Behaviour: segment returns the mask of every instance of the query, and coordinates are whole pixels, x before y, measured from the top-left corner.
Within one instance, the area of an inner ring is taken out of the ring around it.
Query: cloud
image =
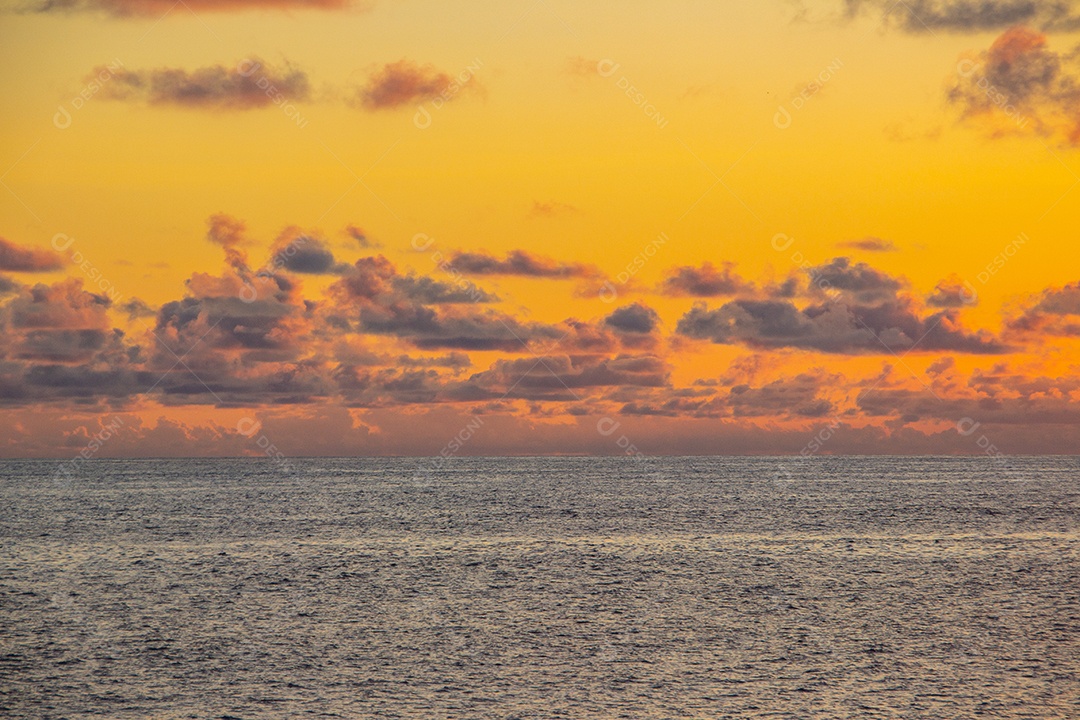
[[[1080,27],[1078,3],[1072,0],[907,0],[901,3],[890,0],[844,0],[848,16],[854,16],[870,10],[881,13],[889,24],[904,31],[917,34],[939,32],[973,33],[997,30],[1019,24],[1032,25],[1048,31],[1071,31]]]
[[[718,344],[742,344],[757,348],[797,348],[831,353],[874,354],[916,351],[922,352],[948,350],[965,353],[992,354],[1005,352],[1007,347],[984,332],[973,334],[963,331],[951,311],[944,311],[921,319],[902,304],[888,304],[877,307],[848,306],[835,303],[811,306],[801,310],[790,302],[737,300],[711,311],[703,304],[696,305],[678,321],[677,332],[690,338],[707,339]]]
[[[366,84],[357,91],[357,100],[361,106],[369,110],[391,109],[434,99],[449,92],[459,82],[446,73],[439,71],[430,64],[421,65],[404,58],[396,62],[388,63],[370,75]]]
[[[533,205],[530,211],[530,216],[535,217],[552,217],[569,214],[574,214],[580,211],[578,208],[569,204],[556,201],[545,201],[547,202],[534,201]]]
[[[155,317],[158,312],[144,301],[138,298],[133,298],[117,307],[118,309],[126,313],[130,321],[139,318]]]
[[[55,253],[39,249],[22,247],[0,236],[0,270],[11,272],[46,272],[61,269],[64,264],[63,259]]]
[[[352,266],[343,272],[343,280],[335,286],[339,298],[344,298],[345,305],[350,305],[357,301],[389,307],[394,305],[419,304],[489,303],[498,301],[498,297],[458,277],[454,283],[446,283],[426,276],[400,275],[393,264],[383,256],[378,256],[361,258]]]
[[[288,226],[264,249],[250,239],[242,220],[222,213],[207,219],[206,238],[225,252],[220,274],[197,272],[188,277],[182,294],[152,308],[136,298],[117,306],[76,279],[28,286],[12,281],[0,301],[0,404],[14,414],[28,408],[93,412],[213,405],[219,408],[276,408],[292,418],[309,417],[328,407],[343,409],[337,427],[353,427],[369,448],[401,449],[409,443],[385,435],[399,427],[430,432],[456,413],[476,413],[519,434],[491,445],[502,450],[552,452],[579,442],[574,433],[551,436],[556,445],[537,444],[537,436],[591,417],[594,436],[596,415],[621,419],[664,451],[679,447],[715,452],[718,437],[737,437],[738,451],[767,451],[782,444],[793,453],[805,445],[812,429],[843,420],[842,436],[828,450],[881,451],[886,447],[941,451],[956,447],[957,432],[938,438],[924,432],[967,416],[1013,430],[1027,411],[1046,427],[1074,419],[1080,388],[1072,368],[1061,366],[1059,379],[1026,372],[997,367],[961,374],[961,354],[987,355],[1009,350],[999,338],[960,325],[961,279],[951,275],[923,302],[904,279],[842,257],[808,268],[806,276],[788,278],[794,290],[779,298],[773,286],[741,280],[730,265],[704,265],[673,269],[681,293],[716,293],[727,283],[734,296],[692,307],[679,321],[672,336],[653,307],[624,299],[591,319],[540,323],[496,305],[500,298],[466,281],[461,271],[423,275],[401,268],[382,255],[364,256],[344,266],[319,234]],[[1020,343],[1050,335],[1080,337],[1080,282],[1044,290],[1008,319],[1003,339]],[[595,269],[518,252],[497,257],[484,252],[457,254],[477,277],[576,278]],[[838,354],[935,353],[911,361],[919,381],[899,371],[851,380],[813,367],[787,349]],[[754,352],[724,351],[720,368],[677,360],[694,339],[751,348]],[[209,429],[166,426],[161,436],[238,451]],[[708,374],[679,388],[671,381],[696,368]],[[252,246],[271,258],[261,269],[249,266]],[[347,419],[379,417],[378,433]],[[152,331],[130,320],[154,316]],[[0,428],[0,437],[15,437],[20,431]],[[916,384],[927,382],[941,400]]]
[[[343,272],[346,266],[339,265],[332,252],[327,246],[326,242],[312,233],[306,233],[295,227],[288,227],[280,234],[271,249],[273,255],[264,267],[271,268],[278,268],[302,274],[330,274]]]
[[[727,295],[734,295],[753,292],[753,284],[741,278],[733,272],[734,262],[724,262],[721,270],[709,262],[705,262],[700,267],[686,266],[675,268],[661,284],[660,291],[664,294],[673,296],[712,297]]]
[[[400,274],[389,260],[380,255],[358,259],[329,290],[335,302],[334,313],[346,322],[354,323],[357,330],[371,334],[395,336],[420,348],[432,349],[525,351],[533,341],[558,337],[558,329],[548,326],[522,323],[510,316],[487,308],[455,307],[493,302],[499,299],[465,280],[458,280],[452,285],[429,278]]]
[[[747,383],[733,385],[725,392],[713,385],[691,388],[663,388],[649,393],[638,400],[626,404],[619,410],[622,414],[651,416],[705,418],[755,418],[794,419],[821,418],[838,412],[835,404],[824,395],[825,390],[838,386],[843,381],[842,377],[813,370],[793,377],[781,377],[762,385],[754,386]]]
[[[106,311],[111,305],[111,300],[106,296],[84,291],[81,279],[68,278],[52,285],[37,284],[32,287],[25,287],[19,295],[3,306],[0,316],[1,326],[16,329],[86,329],[103,330],[109,327]]]
[[[745,384],[732,387],[726,400],[726,404],[731,410],[734,417],[752,417],[786,415],[814,418],[823,417],[835,411],[835,407],[831,401],[820,396],[822,389],[841,380],[838,376],[824,377],[809,373],[804,373],[792,378],[782,378],[757,388]]]
[[[565,71],[572,76],[585,77],[599,77],[598,67],[601,60],[588,59],[583,56],[573,56],[568,58],[565,67]]]
[[[1080,282],[1074,282],[1059,288],[1050,288],[1045,290],[1025,309],[1018,315],[1008,320],[1007,325],[1010,331],[1021,334],[1040,334],[1071,337],[1080,337]]]
[[[893,242],[876,237],[867,237],[856,240],[847,241],[839,243],[839,247],[844,247],[871,252],[895,252],[899,250]]]
[[[973,58],[959,60],[957,78],[947,93],[947,100],[959,109],[963,121],[982,128],[992,137],[1033,132],[1044,137],[1055,137],[1075,145],[1080,140],[1080,46],[1062,53],[1049,49],[1045,35],[1023,27],[1013,27],[1001,34],[988,49]]]
[[[248,242],[245,237],[246,225],[240,220],[225,214],[215,214],[207,220],[208,227],[207,238],[210,242],[219,245],[225,249],[227,263],[237,271],[248,272],[247,253],[240,247]]]
[[[454,391],[454,395],[475,400],[505,397],[538,400],[542,399],[568,401],[581,399],[582,394],[597,388],[618,388],[625,387],[654,388],[667,386],[670,370],[661,358],[650,355],[619,355],[614,357],[555,355],[541,358],[525,358],[496,361],[489,370],[473,375],[465,385]]]
[[[976,369],[963,385],[967,392],[962,396],[949,396],[940,392],[932,394],[924,389],[890,388],[876,387],[858,394],[856,408],[868,418],[900,418],[906,422],[927,421],[943,421],[953,428],[963,419],[986,426],[995,425],[1001,428],[1037,425],[1044,427],[1040,432],[1045,434],[1047,425],[1075,425],[1080,422],[1080,384],[1075,377],[1052,377],[1010,373],[1006,367],[998,366],[988,371]],[[1012,432],[995,432],[987,426],[981,433],[993,437],[995,442],[1008,441]],[[934,385],[941,385],[938,378]]]
[[[933,307],[942,308],[957,308],[977,304],[977,292],[971,284],[954,273],[936,285],[933,293],[927,297],[927,304]]]
[[[361,249],[365,249],[380,248],[381,244],[373,240],[366,234],[364,230],[354,225],[347,225],[344,232],[355,241]]]
[[[519,250],[510,251],[503,260],[482,252],[459,252],[452,256],[448,262],[453,268],[462,273],[473,275],[497,275],[542,278],[594,278],[599,276],[599,270],[592,266],[576,263],[565,263],[535,255]]]
[[[86,81],[101,82],[101,96],[112,100],[145,102],[154,105],[167,105],[208,110],[245,110],[262,108],[288,101],[306,100],[310,95],[310,83],[305,72],[288,65],[280,70],[253,57],[230,67],[215,65],[189,71],[178,68],[160,68],[152,70],[133,70],[98,67],[91,72]],[[98,79],[110,75],[110,79],[102,82]]]
[[[499,301],[499,297],[471,284],[451,284],[435,280],[426,276],[407,275],[393,278],[393,288],[398,292],[422,304],[452,304],[475,303],[491,303]]]
[[[53,364],[90,363],[99,369],[122,364],[133,355],[125,342],[123,332],[111,328],[108,311],[112,303],[108,297],[83,290],[82,280],[69,278],[51,285],[20,286],[12,297],[0,306],[0,331],[5,339],[0,354],[0,364],[7,365],[0,374],[14,385],[6,397],[39,395],[27,383],[31,373]],[[91,386],[83,390],[88,395],[97,395]]]
[[[655,310],[639,303],[635,303],[617,309],[604,319],[604,323],[618,331],[626,333],[646,334],[653,333],[660,326],[660,319]]]
[[[176,0],[39,0],[35,2],[29,2],[24,6],[26,11],[39,13],[60,12],[80,12],[97,11],[120,17],[160,17],[176,7]],[[185,0],[185,4],[192,12],[224,12],[254,10],[342,9],[352,5],[351,0]]]
[[[811,280],[811,290],[821,295],[828,295],[838,291],[855,303],[866,304],[890,300],[904,287],[904,283],[862,262],[852,264],[847,257],[838,257],[825,264],[807,269]]]
[[[369,333],[395,335],[422,349],[445,349],[516,352],[526,352],[533,342],[554,339],[560,335],[556,329],[540,325],[522,323],[510,316],[488,309],[468,312],[449,310],[440,312],[425,306],[409,303],[386,306],[370,305],[362,308],[360,315],[360,329]]]

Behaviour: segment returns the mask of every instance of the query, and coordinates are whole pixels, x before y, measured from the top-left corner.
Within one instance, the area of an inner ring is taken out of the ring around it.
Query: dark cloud
[[[667,388],[651,391],[647,397],[627,403],[619,411],[624,414],[672,417],[719,418],[743,418],[776,417],[794,419],[820,418],[837,413],[836,405],[824,395],[826,390],[842,382],[842,377],[818,372],[806,372],[793,377],[782,377],[762,385],[736,384],[726,392],[717,392],[714,386],[675,389]]]
[[[89,361],[105,346],[108,336],[105,331],[93,329],[80,330],[35,330],[26,333],[16,350],[14,357],[52,363],[79,362]]]
[[[347,225],[344,232],[355,241],[361,249],[368,249],[381,247],[381,244],[371,239],[364,230],[354,225]]]
[[[485,303],[498,302],[498,297],[463,279],[456,278],[454,284],[438,281],[426,276],[400,275],[392,263],[383,256],[359,258],[354,265],[343,272],[343,281],[337,285],[339,293],[350,301],[361,300],[387,306],[407,303],[428,304]]]
[[[893,242],[876,237],[866,237],[860,239],[847,241],[839,243],[839,246],[870,252],[895,252],[899,250]]]
[[[411,303],[398,303],[387,306],[371,305],[362,308],[360,315],[360,327],[364,332],[394,335],[424,349],[491,350],[509,352],[526,352],[532,343],[559,337],[558,329],[532,324],[523,324],[510,316],[490,310],[467,312],[453,311],[439,312],[431,308]]]
[[[946,356],[935,361],[928,367],[926,372],[932,376],[936,376],[951,370],[955,367],[956,363],[954,358]]]
[[[128,368],[141,360],[140,349],[128,342],[122,331],[111,328],[108,313],[111,303],[110,298],[85,291],[80,280],[70,278],[52,285],[20,286],[15,295],[0,307],[0,326],[4,339],[0,349],[0,403],[8,405],[38,401],[71,400],[81,403],[97,403],[103,399],[131,395],[134,385]],[[126,386],[116,385],[107,378],[122,374],[127,376]]]
[[[87,80],[102,83],[101,96],[114,100],[139,101],[157,105],[173,105],[193,108],[219,110],[244,110],[266,107],[286,101],[306,100],[311,92],[307,74],[291,66],[277,69],[257,59],[249,59],[230,67],[216,65],[189,71],[177,68],[160,68],[152,70],[133,70],[99,67],[94,69]],[[99,80],[110,75],[106,81]]]
[[[667,386],[670,370],[661,358],[649,355],[620,355],[615,357],[554,355],[541,358],[525,358],[496,361],[489,370],[474,375],[462,386],[453,391],[452,395],[460,399],[482,400],[502,397],[570,401],[579,399],[581,394],[593,389],[627,387],[654,388]]]
[[[682,266],[673,270],[661,285],[661,292],[671,296],[710,297],[748,293],[753,291],[753,284],[746,281],[734,273],[734,263],[724,262],[721,270],[709,262],[705,262],[700,267]]]
[[[1071,379],[1038,377],[1008,378],[992,377],[985,383],[976,370],[969,383],[979,391],[966,397],[936,397],[928,391],[897,388],[874,388],[858,395],[857,409],[869,418],[898,418],[906,422],[925,421],[946,421],[955,433],[956,424],[966,419],[968,428],[979,422],[982,434],[990,436],[998,443],[1009,440],[1008,431],[995,433],[989,426],[995,425],[1002,429],[1011,426],[1039,426],[1056,425],[1075,425],[1080,423],[1080,404],[1073,398],[1077,390],[1075,381]]]
[[[130,321],[139,318],[156,317],[157,311],[142,300],[138,298],[133,298],[118,306],[118,309],[127,314]]]
[[[936,285],[933,293],[927,297],[927,304],[933,307],[942,308],[958,308],[976,304],[978,299],[976,290],[972,285],[954,273],[947,278],[943,280]]]
[[[835,384],[841,378],[834,376],[826,377],[805,373],[792,378],[783,378],[757,388],[745,384],[732,387],[726,400],[726,404],[731,410],[734,417],[750,417],[784,415],[815,418],[822,417],[835,411],[835,407],[831,401],[820,396],[822,389],[828,384]]]
[[[62,258],[54,252],[32,248],[22,247],[0,236],[0,270],[12,272],[44,272],[57,270],[63,267],[64,263]]]
[[[1041,334],[1071,337],[1080,337],[1080,281],[1057,288],[1051,288],[1044,291],[1026,308],[1018,315],[1009,319],[1007,324],[1010,332],[1024,334]]]
[[[890,0],[844,0],[849,17],[865,12],[881,13],[888,24],[912,33],[952,32],[969,33],[998,30],[1019,24],[1032,25],[1047,30],[1073,30],[1080,26],[1080,14],[1077,3],[1072,0],[907,0],[901,3]]]
[[[635,303],[617,309],[604,319],[604,324],[622,332],[644,334],[652,333],[659,327],[660,319],[655,310],[639,303]]]
[[[263,268],[271,270],[282,269],[303,274],[328,274],[346,271],[346,266],[339,266],[325,241],[311,233],[305,233],[291,226],[281,233],[272,248],[272,256]]]
[[[360,258],[354,265],[332,289],[349,304],[354,300],[373,300],[379,296],[391,293],[393,278],[398,276],[394,265],[382,255]]]
[[[500,350],[514,352],[523,352],[535,341],[559,337],[559,331],[554,327],[522,323],[510,316],[493,310],[454,306],[493,302],[498,298],[463,280],[452,284],[412,275],[400,275],[392,263],[381,256],[360,258],[331,289],[338,316],[357,318],[356,328],[362,332],[396,336],[418,347],[466,350]]]
[[[37,0],[25,3],[24,9],[31,12],[45,13],[52,12],[76,12],[97,11],[120,17],[160,17],[176,7],[176,0]],[[313,9],[342,9],[352,4],[351,0],[185,0],[185,4],[191,11],[202,12],[218,11],[223,12],[261,9],[280,10]]]
[[[156,379],[152,373],[137,370],[120,363],[113,363],[107,367],[94,367],[94,363],[85,363],[75,366],[64,364],[37,363],[25,367],[18,377],[22,387],[17,397],[0,398],[0,402],[16,400],[29,401],[74,401],[81,404],[93,404],[102,399],[111,401],[126,400],[152,387]]]
[[[967,122],[981,126],[993,137],[1033,132],[1045,137],[1056,137],[1073,144],[1080,141],[1080,46],[1064,54],[1048,49],[1045,35],[1023,27],[1013,27],[998,37],[987,51],[980,53],[976,59],[962,59],[958,64],[957,79],[947,93],[948,100],[960,110],[962,118]]]
[[[0,327],[17,330],[36,330],[40,329],[59,330],[105,330],[110,326],[106,311],[111,305],[111,300],[106,296],[84,291],[81,280],[70,278],[52,285],[37,284],[32,287],[23,287],[20,293],[0,308]]]
[[[170,342],[169,352],[161,354],[165,364],[174,353],[179,356],[197,346],[210,349],[231,350],[279,351],[274,353],[260,352],[244,354],[246,362],[277,362],[292,359],[293,354],[280,351],[299,351],[298,339],[288,329],[287,320],[299,312],[298,308],[277,298],[246,302],[237,297],[187,297],[181,300],[166,303],[159,309],[156,332],[162,338],[176,338],[175,346]]]
[[[497,275],[544,278],[591,278],[598,277],[599,273],[595,267],[576,263],[563,263],[552,259],[534,255],[522,250],[513,250],[503,260],[485,253],[475,252],[459,252],[450,258],[449,265],[460,272],[473,275]]]
[[[959,325],[952,311],[946,310],[920,319],[909,304],[899,300],[874,306],[848,305],[830,302],[800,309],[790,302],[777,300],[735,300],[711,311],[703,304],[698,304],[678,321],[677,332],[688,337],[706,339],[719,344],[742,344],[757,348],[797,348],[832,353],[865,354],[949,350],[957,352],[990,354],[1005,352],[1006,346],[983,333],[968,334]]]
[[[838,257],[825,264],[808,269],[812,292],[819,295],[831,295],[837,293],[857,304],[867,304],[892,300],[898,291],[904,287],[904,283],[862,262],[852,264],[847,257]]]
[[[449,75],[436,69],[431,65],[420,65],[407,59],[403,59],[396,62],[387,64],[369,76],[368,81],[358,92],[358,101],[361,106],[369,110],[390,109],[434,99],[445,93],[456,81]]]
[[[451,284],[435,280],[426,276],[407,275],[393,278],[393,288],[397,291],[422,304],[451,304],[474,303],[490,303],[499,301],[498,297],[470,283]]]
[[[1060,315],[1080,315],[1080,282],[1066,285],[1059,289],[1052,289],[1044,291],[1034,310],[1038,312]]]
[[[0,295],[5,295],[14,293],[19,290],[22,286],[21,284],[5,276],[0,275]]]
[[[414,357],[406,355],[400,355],[395,359],[395,363],[403,367],[439,367],[460,370],[473,366],[471,360],[467,354],[460,352],[452,352],[445,355],[434,357]]]

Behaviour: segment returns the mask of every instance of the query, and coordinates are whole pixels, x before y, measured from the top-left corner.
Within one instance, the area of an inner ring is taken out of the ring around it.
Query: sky
[[[798,0],[581,3],[564,0],[0,0],[0,383],[0,457],[382,456],[751,454],[803,456],[852,453],[1009,455],[1076,452],[1080,442],[1080,280],[1075,219],[1080,207],[1080,3],[1067,0]]]

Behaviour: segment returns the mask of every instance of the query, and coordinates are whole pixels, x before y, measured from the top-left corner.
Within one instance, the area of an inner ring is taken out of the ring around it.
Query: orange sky
[[[964,2],[626,2],[613,9],[553,0],[513,2],[207,0],[0,1],[2,150],[0,161],[0,456],[499,454],[594,453],[1060,453],[1080,447],[1076,406],[1080,279],[1073,249],[1080,196],[1077,2],[1058,7],[992,0],[973,13]]]

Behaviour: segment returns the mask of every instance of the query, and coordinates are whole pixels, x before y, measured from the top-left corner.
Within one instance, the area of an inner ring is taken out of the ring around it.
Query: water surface
[[[51,461],[7,461],[0,468],[0,716],[52,718],[1062,718],[1080,718],[1080,459],[1074,458],[791,458],[539,459],[459,459],[441,468],[420,460],[291,460],[289,466],[254,460],[95,461],[67,482]]]

